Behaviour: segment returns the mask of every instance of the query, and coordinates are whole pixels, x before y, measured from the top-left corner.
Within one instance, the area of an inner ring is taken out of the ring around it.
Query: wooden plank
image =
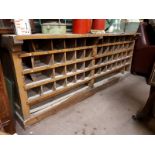
[[[85,37],[83,38],[87,37],[85,38],[90,37],[96,37],[111,36],[128,36],[126,35],[135,36],[139,34],[137,33],[112,33],[96,34],[76,34],[66,33],[68,34],[61,35],[45,34],[40,34],[24,35],[14,35],[14,36],[16,40],[24,40],[39,39],[58,39],[63,38],[61,39],[66,38],[81,38]]]
[[[14,69],[16,77],[18,90],[19,91],[19,95],[21,103],[22,110],[23,114],[23,116],[25,119],[28,118],[30,113],[29,112],[29,107],[26,102],[27,100],[28,99],[26,90],[24,88],[24,80],[22,74],[22,64],[21,60],[18,56],[19,52],[15,52],[17,53],[12,53],[12,58],[14,65]]]

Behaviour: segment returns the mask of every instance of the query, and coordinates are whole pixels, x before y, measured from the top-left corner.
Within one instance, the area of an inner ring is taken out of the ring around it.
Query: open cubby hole
[[[55,77],[60,77],[65,75],[65,66],[60,66],[62,67],[56,67],[55,70]]]
[[[129,48],[133,48],[134,43],[129,43]]]
[[[22,63],[24,71],[26,69],[31,69],[32,68],[32,64],[31,57],[24,57],[26,58],[22,58]]]
[[[60,63],[64,63],[65,62],[65,58],[64,53],[54,53],[54,63],[59,64]]]
[[[91,49],[86,49],[85,52],[85,57],[92,57],[93,49],[92,51],[92,47]]]
[[[72,85],[76,82],[75,77],[76,76],[70,76],[72,77],[68,77],[67,80],[67,85]]]
[[[87,78],[91,78],[92,74],[92,72],[91,71],[87,71],[86,73],[85,71],[85,76],[86,80]]]
[[[54,83],[50,83],[46,84],[42,86],[42,90],[43,92],[42,93],[44,94],[53,92],[55,90]]]
[[[67,74],[73,74],[75,71],[75,64],[70,64],[72,65],[68,65],[67,64],[66,69]]]
[[[98,38],[97,43],[99,45],[103,44],[103,38]]]
[[[33,82],[34,80],[31,74],[25,74],[24,76],[25,84],[29,84]]]
[[[113,56],[111,55],[109,56],[108,57],[108,61],[112,61],[113,60]]]
[[[79,73],[81,74],[77,74],[76,77],[77,81],[80,81],[84,80],[85,75],[83,74],[85,73]]]
[[[108,57],[106,56],[101,58],[101,60],[102,58],[101,63],[106,63],[108,61]]]
[[[76,40],[74,39],[65,39],[66,48],[75,48],[76,46]]]
[[[52,55],[42,55],[40,56],[35,56],[34,59],[34,67],[38,67],[47,65],[51,65],[52,63]]]
[[[32,48],[35,48],[36,51],[45,51],[52,50],[51,41],[50,39],[35,39],[37,40],[33,40],[32,43]]]
[[[103,66],[102,68],[101,66],[101,73],[102,73],[106,72],[107,68],[107,66]]]
[[[113,54],[113,59],[116,60],[118,59],[118,55],[116,53],[114,56]]]
[[[111,36],[109,40],[110,43],[114,43],[116,39],[116,37],[115,36]]]
[[[130,49],[127,53],[127,56],[132,56],[133,51],[131,50]]]
[[[95,74],[100,74],[101,72],[101,68],[96,68],[95,70]]]
[[[103,54],[103,48],[105,47],[97,47],[97,55],[99,55]]]
[[[54,39],[52,40],[53,46],[53,50],[58,50],[66,48],[65,47],[64,39]]]
[[[64,80],[59,80],[55,82],[56,88],[56,90],[61,89],[63,89],[66,85],[66,79],[62,79]]]
[[[76,41],[76,45],[77,47],[86,46],[86,38],[77,38]]]
[[[122,57],[121,53],[116,54],[118,55],[118,59],[121,59],[121,55]]]
[[[120,36],[119,38],[119,42],[125,41],[125,36]]]
[[[102,62],[102,58],[99,58],[95,59],[95,65],[100,65]]]
[[[85,66],[85,62],[80,62],[76,64],[76,67],[77,71],[80,70],[84,70]]]
[[[118,68],[119,67],[122,65],[122,61],[118,61],[117,64]]]
[[[31,78],[32,76],[34,80],[32,81],[38,82],[36,81],[45,80],[49,78],[52,78],[53,74],[53,70],[51,69],[49,70],[45,70],[41,71],[31,74]]]
[[[28,99],[31,99],[39,97],[41,94],[41,87],[37,87],[33,88],[27,91]]]
[[[108,43],[110,42],[110,38],[108,36],[104,36],[106,37],[103,37],[103,43],[107,44]]]
[[[108,66],[107,64],[107,69],[108,71],[112,70],[112,66],[114,65],[110,64]]]
[[[76,53],[76,57],[77,59],[81,59],[84,58],[85,54],[85,50],[77,50]]]
[[[127,56],[127,52],[123,52],[123,57],[126,57]]]
[[[112,45],[110,46],[109,47],[109,51],[113,51],[114,50],[114,46]]]
[[[85,61],[85,68],[89,68],[92,67],[92,61],[90,59],[89,61]]]
[[[86,46],[89,46],[96,45],[98,41],[98,38],[93,37],[91,38],[87,38],[86,41]]]
[[[69,51],[71,52],[66,52],[66,61],[71,61],[75,60],[75,51]]]
[[[109,50],[109,46],[103,46],[103,53],[106,52],[110,51]]]

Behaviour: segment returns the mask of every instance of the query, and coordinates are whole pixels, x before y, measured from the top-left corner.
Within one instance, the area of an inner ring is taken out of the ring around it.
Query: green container
[[[125,32],[128,33],[136,33],[138,29],[139,25],[139,22],[127,22],[125,28]]]
[[[66,24],[60,23],[43,23],[45,24],[41,24],[42,28],[42,33],[47,34],[65,34],[66,32]]]

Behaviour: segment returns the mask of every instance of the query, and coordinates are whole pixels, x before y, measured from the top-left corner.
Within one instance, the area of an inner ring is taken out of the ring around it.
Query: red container
[[[85,34],[90,32],[91,28],[91,23],[92,23],[91,19],[74,19],[73,22],[73,30],[72,28],[73,33],[80,34]]]
[[[105,28],[106,20],[104,19],[93,19],[92,28],[92,29],[99,30],[105,30]]]

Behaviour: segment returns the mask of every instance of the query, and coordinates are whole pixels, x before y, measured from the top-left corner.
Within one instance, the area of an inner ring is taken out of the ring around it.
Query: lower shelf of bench
[[[128,76],[128,72],[127,72],[123,74],[119,72],[114,74],[114,73],[104,80],[95,84],[93,88],[91,88],[87,86],[87,88],[69,97],[65,100],[59,103],[53,104],[37,112],[33,113],[25,120],[23,120],[21,116],[16,112],[17,119],[19,123],[20,123],[23,128],[25,128],[42,120],[47,117],[56,113],[61,110],[79,102],[80,102],[85,99],[93,95],[99,91],[104,89],[113,84],[114,84],[120,80],[121,78],[126,76],[127,74]],[[98,84],[99,83],[101,84]]]

